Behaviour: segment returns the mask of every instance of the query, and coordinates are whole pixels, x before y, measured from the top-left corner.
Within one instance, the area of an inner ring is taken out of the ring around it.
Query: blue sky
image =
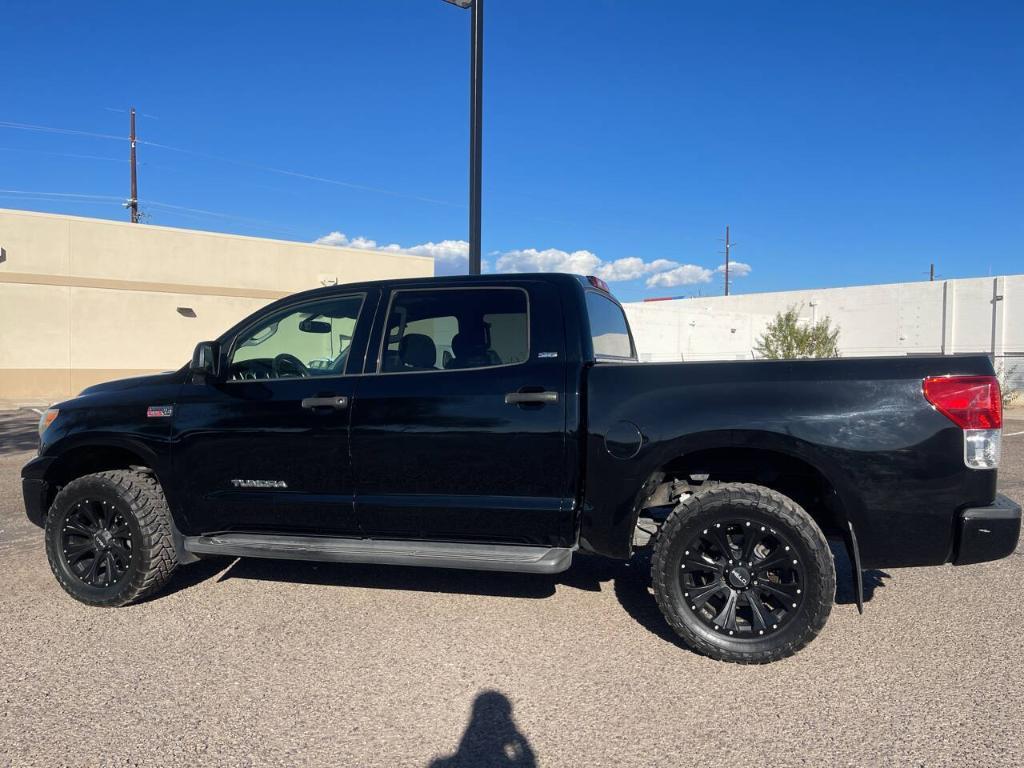
[[[1024,271],[1024,5],[1018,2],[702,3],[629,0],[487,0],[483,246],[490,269],[568,268],[603,273],[621,298],[721,293],[721,237],[731,224],[735,259],[750,267],[733,288],[743,292],[926,279],[930,261],[944,278]],[[438,0],[285,3],[227,2],[80,3],[8,0],[0,17],[0,206],[121,219],[128,186],[127,144],[124,140],[11,126],[42,126],[110,136],[126,134],[128,105],[138,108],[141,200],[151,223],[310,241],[325,236],[436,253],[440,272],[462,271],[467,212],[468,13]]]

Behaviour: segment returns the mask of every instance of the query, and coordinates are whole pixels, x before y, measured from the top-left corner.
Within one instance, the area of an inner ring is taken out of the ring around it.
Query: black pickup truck
[[[655,596],[669,624],[690,647],[718,659],[762,663],[794,654],[823,628],[834,600],[836,573],[827,536],[848,548],[860,602],[862,568],[976,563],[1009,555],[1019,539],[1020,508],[995,492],[1001,424],[1000,394],[991,363],[985,356],[640,364],[623,310],[599,279],[547,274],[398,280],[321,288],[278,300],[196,350],[192,362],[177,372],[99,384],[45,412],[40,422],[40,453],[22,470],[26,514],[44,529],[48,561],[64,590],[89,605],[121,606],[160,589],[177,565],[210,555],[394,564],[552,574],[569,568],[575,551],[619,559],[649,552]]]

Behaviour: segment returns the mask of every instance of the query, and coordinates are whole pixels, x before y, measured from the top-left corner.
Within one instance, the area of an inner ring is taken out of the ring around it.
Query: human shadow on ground
[[[470,720],[460,740],[456,752],[451,755],[433,760],[429,764],[429,768],[530,768],[537,765],[535,754],[528,740],[519,730],[512,716],[512,704],[505,695],[497,691],[490,690],[481,692],[474,701]]]

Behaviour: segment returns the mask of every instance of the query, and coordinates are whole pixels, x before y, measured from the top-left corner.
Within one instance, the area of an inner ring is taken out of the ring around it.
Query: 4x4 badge
[[[173,405],[155,405],[148,407],[146,412],[147,418],[162,418],[171,417],[173,414]]]

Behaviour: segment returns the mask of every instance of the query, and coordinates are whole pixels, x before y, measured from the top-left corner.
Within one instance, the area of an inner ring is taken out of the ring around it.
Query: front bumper
[[[990,506],[964,509],[960,514],[958,524],[957,546],[953,560],[953,565],[963,565],[994,560],[1008,556],[1016,549],[1020,534],[1021,524],[1021,507],[1010,499],[1000,494]]]
[[[22,478],[22,489],[26,513],[29,520],[38,526],[43,527],[47,510],[46,505],[49,490],[47,481],[39,479]]]
[[[29,520],[40,527],[44,526],[45,517],[48,511],[49,483],[44,479],[49,468],[53,461],[52,457],[37,456],[22,468],[22,490],[26,513]]]

